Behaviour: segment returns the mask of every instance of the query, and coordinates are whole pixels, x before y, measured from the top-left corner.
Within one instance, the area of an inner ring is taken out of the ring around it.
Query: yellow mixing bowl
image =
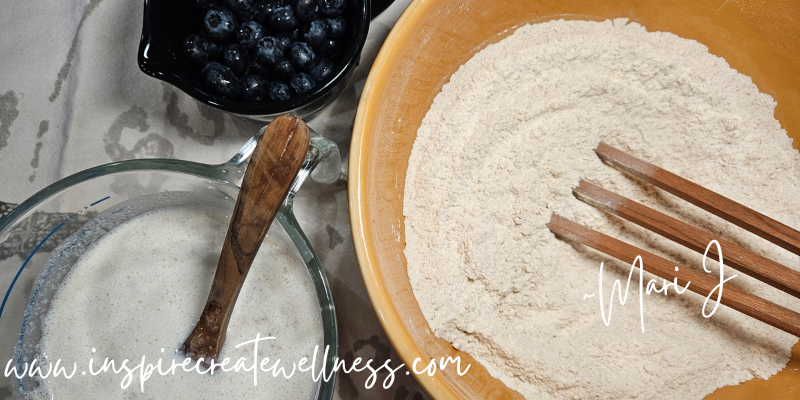
[[[400,18],[381,50],[364,87],[356,118],[350,155],[349,194],[351,221],[357,255],[367,290],[379,319],[392,343],[404,362],[410,366],[418,357],[425,366],[430,359],[458,355],[473,366],[465,376],[458,376],[453,368],[417,377],[429,394],[437,399],[521,399],[520,395],[494,378],[473,358],[433,335],[415,299],[408,279],[404,254],[403,192],[408,161],[417,130],[433,99],[457,68],[485,46],[499,41],[521,25],[561,18],[599,20],[624,17],[641,24],[651,31],[667,31],[706,44],[711,53],[726,59],[733,68],[751,77],[761,91],[770,95],[778,102],[775,115],[792,138],[800,138],[800,1],[796,0],[508,0],[414,0]],[[800,399],[800,362],[792,361],[787,369],[767,381],[751,381],[736,387],[723,388],[708,397],[718,399]]]

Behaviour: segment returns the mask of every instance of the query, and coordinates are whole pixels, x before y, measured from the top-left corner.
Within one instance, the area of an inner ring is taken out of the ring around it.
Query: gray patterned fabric
[[[18,204],[46,186],[68,175],[93,166],[119,160],[156,157],[175,158],[207,163],[220,163],[231,157],[247,139],[257,132],[262,124],[238,118],[202,105],[173,87],[145,75],[137,68],[136,57],[141,29],[143,5],[140,1],[78,0],[6,1],[0,16],[0,87],[0,200]],[[318,253],[329,276],[336,304],[340,334],[340,357],[349,361],[357,357],[374,358],[377,366],[390,357],[396,367],[400,361],[381,328],[364,288],[353,247],[348,214],[346,185],[323,186],[312,182],[303,187],[296,201],[298,219]],[[340,99],[306,122],[316,131],[337,142],[343,153],[347,153],[358,98],[371,65],[384,39],[410,0],[398,0],[373,22],[360,65]],[[336,399],[369,399],[422,400],[428,398],[413,378],[401,373],[389,390],[380,389],[383,373],[373,389],[364,389],[367,373],[339,374]],[[24,258],[37,243],[14,243],[1,251]],[[22,229],[36,229],[41,215]],[[7,214],[12,206],[1,203],[0,213]],[[8,395],[4,387],[0,392],[0,400]]]
[[[55,213],[35,212],[32,216],[20,225],[13,228],[7,239],[0,243],[0,261],[8,259],[14,256],[24,259],[41,243],[40,251],[45,252],[51,251],[66,238],[76,232],[88,221],[96,215],[95,213],[88,213],[78,216],[73,216],[68,220],[69,215],[64,213]],[[13,210],[14,205],[6,203],[0,203],[0,218],[4,217]],[[52,240],[42,241],[50,235],[54,227],[67,220],[63,227],[52,233]]]
[[[1,201],[0,202],[0,219],[4,218],[6,216],[12,212],[16,207],[18,205],[10,203],[5,203]]]

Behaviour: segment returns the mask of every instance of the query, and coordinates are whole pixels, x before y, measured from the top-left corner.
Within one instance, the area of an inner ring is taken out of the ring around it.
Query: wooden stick
[[[703,296],[707,296],[720,284],[718,280],[667,260],[663,258],[554,214],[547,226],[553,233],[566,239],[580,243],[632,265],[637,256],[641,256],[643,261],[642,265],[644,270],[669,281],[677,278],[678,285],[685,287],[690,282],[688,289]],[[742,313],[796,336],[800,337],[800,314],[729,285],[724,287],[721,303]]]
[[[595,151],[603,161],[620,170],[658,187],[759,236],[795,254],[800,255],[800,232],[743,205],[727,198],[659,167],[636,158],[613,147],[601,142]]]
[[[255,147],[244,175],[240,191],[235,205],[206,304],[195,327],[180,349],[183,354],[196,360],[202,359],[206,365],[217,358],[226,338],[227,327],[240,291],[256,255],[305,158],[309,144],[309,129],[300,118],[283,114],[270,123]]]
[[[725,262],[739,271],[786,292],[796,297],[800,297],[800,273],[787,267],[695,227],[585,181],[581,180],[578,186],[572,191],[577,198],[600,209],[619,216],[702,254],[712,240],[717,240],[722,250]],[[719,255],[716,246],[710,246],[708,253],[718,259]]]

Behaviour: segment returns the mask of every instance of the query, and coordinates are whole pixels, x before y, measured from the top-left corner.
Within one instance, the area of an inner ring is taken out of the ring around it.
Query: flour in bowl
[[[599,22],[561,20],[522,27],[507,38],[481,51],[459,69],[437,95],[418,132],[409,161],[404,198],[406,254],[410,281],[419,305],[435,334],[474,356],[494,376],[529,399],[699,399],[719,387],[773,375],[785,366],[797,338],[723,306],[709,320],[700,315],[704,298],[693,293],[645,296],[645,332],[641,332],[637,299],[615,307],[609,327],[602,322],[597,296],[584,300],[584,295],[597,292],[599,265],[606,262],[606,302],[614,279],[625,280],[630,266],[596,252],[558,239],[545,227],[553,212],[702,272],[700,255],[576,200],[570,192],[582,178],[685,221],[793,268],[800,268],[799,258],[679,199],[630,178],[601,162],[593,151],[601,140],[689,179],[795,227],[800,227],[797,200],[800,196],[800,157],[773,114],[775,101],[700,43],[663,32],[647,32],[643,26],[623,20]],[[797,311],[800,301],[741,274],[729,283]],[[628,297],[639,299],[636,288]]]

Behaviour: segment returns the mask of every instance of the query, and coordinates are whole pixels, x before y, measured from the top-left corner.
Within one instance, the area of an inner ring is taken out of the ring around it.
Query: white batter
[[[121,389],[122,374],[81,375],[87,368],[89,359],[93,357],[97,370],[106,357],[115,360],[118,367],[124,359],[130,359],[131,368],[145,356],[154,365],[160,357],[166,370],[174,358],[181,361],[185,358],[176,352],[194,326],[205,303],[228,225],[228,219],[217,211],[197,208],[171,207],[146,213],[115,228],[83,255],[59,288],[44,322],[44,333],[39,350],[52,361],[59,359],[71,366],[73,362],[78,362],[78,371],[72,379],[48,378],[37,392],[37,398],[45,399],[306,399],[313,396],[318,386],[309,373],[296,373],[290,380],[263,372],[258,375],[258,386],[253,385],[253,372],[217,372],[212,376],[179,370],[174,376],[161,376],[155,373],[145,383],[142,395],[138,372],[129,388]],[[220,359],[245,357],[252,363],[254,346],[248,345],[234,350],[233,345],[255,339],[257,334],[277,338],[259,343],[259,359],[280,360],[289,370],[304,357],[311,357],[316,345],[322,346],[322,329],[320,311],[314,287],[304,264],[282,241],[269,235],[260,249],[236,304]]]

